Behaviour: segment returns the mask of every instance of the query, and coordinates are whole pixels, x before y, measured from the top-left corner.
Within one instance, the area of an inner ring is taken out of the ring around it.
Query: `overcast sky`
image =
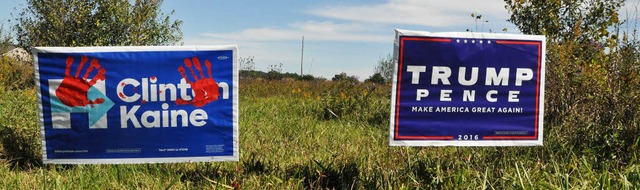
[[[304,58],[304,73],[329,78],[341,72],[358,76],[363,80],[371,75],[378,59],[393,52],[394,28],[438,32],[450,31],[463,32],[469,29],[479,32],[501,32],[505,27],[508,33],[519,33],[513,24],[506,22],[509,16],[503,0],[353,0],[349,1],[329,0],[320,1],[308,0],[270,0],[165,0],[162,8],[164,12],[176,11],[172,18],[183,20],[184,45],[210,45],[235,44],[239,46],[241,57],[254,56],[257,70],[267,71],[270,65],[282,65],[282,72],[300,72],[301,50],[301,37],[305,37]],[[11,18],[10,13],[18,13],[12,7],[24,7],[24,2],[17,0],[1,0],[0,5],[0,24],[9,25],[6,20]],[[637,4],[638,0],[627,1],[626,11]],[[472,13],[482,15],[481,21],[471,17]]]

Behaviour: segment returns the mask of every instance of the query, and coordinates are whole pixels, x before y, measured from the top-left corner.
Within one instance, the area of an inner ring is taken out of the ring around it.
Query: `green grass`
[[[388,87],[380,87],[367,100],[357,95],[368,89],[350,86],[351,92],[328,92],[336,86],[345,87],[330,82],[270,81],[259,81],[245,80],[242,84],[240,103],[240,162],[160,164],[114,165],[41,165],[29,157],[39,157],[39,140],[35,95],[33,90],[0,90],[0,128],[3,148],[0,165],[0,189],[228,189],[232,188],[255,189],[430,189],[640,189],[640,163],[637,158],[637,152],[627,152],[627,160],[613,159],[605,155],[573,148],[572,143],[556,137],[563,133],[557,126],[545,125],[545,147],[388,147],[388,121],[376,122],[355,113],[346,113],[339,117],[329,117],[317,113],[325,109],[342,109],[323,102],[330,98],[338,99],[333,101],[359,101],[382,102],[387,101]],[[379,108],[379,104],[369,104],[349,111],[358,113],[364,109],[379,109],[388,115],[388,106]],[[36,153],[19,153],[32,150]]]

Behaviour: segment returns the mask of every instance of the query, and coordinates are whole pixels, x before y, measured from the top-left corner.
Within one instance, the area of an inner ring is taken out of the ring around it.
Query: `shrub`
[[[371,76],[367,79],[366,78],[365,82],[370,82],[380,84],[384,84],[385,82],[385,78],[379,73],[375,73],[375,74]]]
[[[292,79],[308,81],[321,80],[326,80],[320,77],[315,77],[312,75],[304,75],[300,76],[299,74],[293,73],[282,73],[275,71],[271,71],[267,72],[250,70],[240,70],[239,75],[240,73],[240,78],[252,78],[256,79],[258,78],[270,80],[280,80],[289,78]]]
[[[632,155],[628,152],[637,152],[638,148],[636,144],[640,130],[640,106],[640,72],[637,61],[640,56],[637,42],[627,41],[621,41],[621,46],[611,46],[609,52],[604,51],[604,47],[588,43],[562,43],[548,42],[547,77],[545,104],[545,127],[551,131],[562,131],[554,134],[560,135],[549,137],[553,142],[562,144],[583,154],[593,154],[599,159],[614,159],[622,163],[630,161]]]
[[[577,155],[591,157],[596,161],[607,160],[624,164],[635,161],[633,153],[638,152],[638,144],[640,129],[640,72],[639,66],[640,46],[636,39],[629,39],[628,36],[638,36],[619,32],[622,24],[618,17],[618,13],[624,2],[620,0],[606,1],[602,0],[590,1],[579,0],[570,2],[552,1],[523,1],[505,0],[507,9],[511,14],[509,21],[513,23],[525,34],[544,34],[547,38],[547,47],[545,107],[545,138],[554,146],[558,145],[565,149],[573,150]]]
[[[348,119],[358,121],[364,121],[373,124],[383,124],[388,121],[389,111],[389,104],[390,102],[387,95],[389,90],[388,86],[371,83],[353,83],[348,80],[332,81],[332,85],[328,89],[324,91],[317,102],[316,110],[315,112],[319,119],[327,120],[334,119]]]
[[[25,63],[14,60],[4,56],[0,57],[0,90],[15,90],[33,88],[34,86],[34,71],[33,66],[29,63]]]
[[[346,73],[342,72],[342,73],[334,75],[334,78],[333,76],[332,81],[346,81],[351,83],[355,83],[359,82],[357,76],[348,76]]]
[[[9,160],[13,163],[22,166],[40,165],[41,161],[41,154],[40,150],[41,145],[39,129],[38,109],[35,98],[35,89],[31,88],[30,89],[17,91],[5,91],[0,94],[0,125],[0,141],[4,149],[2,155],[5,159]]]
[[[38,109],[36,101],[36,91],[34,87],[34,71],[33,66],[29,63],[19,61],[3,56],[0,59],[0,142],[2,146],[0,155],[15,164],[22,166],[39,165],[41,161],[39,130]]]

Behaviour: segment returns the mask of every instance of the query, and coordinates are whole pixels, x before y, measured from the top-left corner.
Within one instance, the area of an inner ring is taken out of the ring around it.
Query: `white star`
[[[489,44],[491,44],[491,41],[489,40],[486,42]]]
[[[472,43],[475,43],[475,40],[472,40]]]
[[[478,42],[481,44],[484,42],[481,40]]]
[[[465,38],[464,43],[467,43],[467,40]]]
[[[460,43],[460,39],[457,39],[456,42],[459,43]]]

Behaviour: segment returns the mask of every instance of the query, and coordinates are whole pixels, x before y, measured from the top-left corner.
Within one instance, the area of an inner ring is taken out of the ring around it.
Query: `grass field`
[[[358,80],[343,73],[335,76],[343,81],[314,80],[313,76],[282,73],[282,65],[269,65],[270,72],[254,71],[253,56],[241,58],[245,72],[240,78],[240,157],[238,162],[100,165],[42,165],[38,112],[32,62],[0,56],[0,189],[299,189],[612,189],[617,190],[640,189],[640,35],[638,28],[637,6],[623,18],[624,1],[541,1],[505,0],[505,7],[516,30],[504,28],[503,32],[546,35],[545,57],[544,146],[528,147],[388,147],[389,126],[390,86],[349,81]],[[0,52],[4,53],[11,44],[28,47],[45,46],[79,47],[86,46],[174,44],[157,42],[155,37],[131,38],[114,31],[123,28],[121,23],[106,22],[101,24],[102,15],[90,16],[97,11],[76,11],[86,9],[80,7],[51,12],[25,9],[9,23],[13,32],[7,34],[0,28]],[[485,27],[491,32],[488,18],[473,11],[471,17],[476,25],[474,32],[484,31]],[[137,23],[135,33],[144,37],[145,31],[165,33],[157,27],[142,27]],[[61,6],[43,1],[27,1],[27,7],[39,7],[31,4]],[[390,57],[379,60],[378,66],[396,62]],[[131,13],[109,5],[109,12]],[[92,7],[81,1],[68,2],[77,6]],[[180,24],[175,22],[167,32],[172,33]],[[169,36],[176,44],[182,41],[176,36]]]
[[[604,152],[578,146],[576,142],[562,138],[567,135],[563,127],[545,124],[545,145],[541,147],[388,147],[389,86],[380,85],[324,81],[313,81],[242,79],[240,94],[240,162],[118,165],[39,165],[40,150],[36,99],[33,87],[22,90],[6,87],[0,88],[0,136],[3,149],[0,149],[0,189],[230,189],[234,188],[251,189],[485,189],[640,189],[640,164],[637,153],[640,138],[634,142],[626,142],[629,149],[618,152]]]

